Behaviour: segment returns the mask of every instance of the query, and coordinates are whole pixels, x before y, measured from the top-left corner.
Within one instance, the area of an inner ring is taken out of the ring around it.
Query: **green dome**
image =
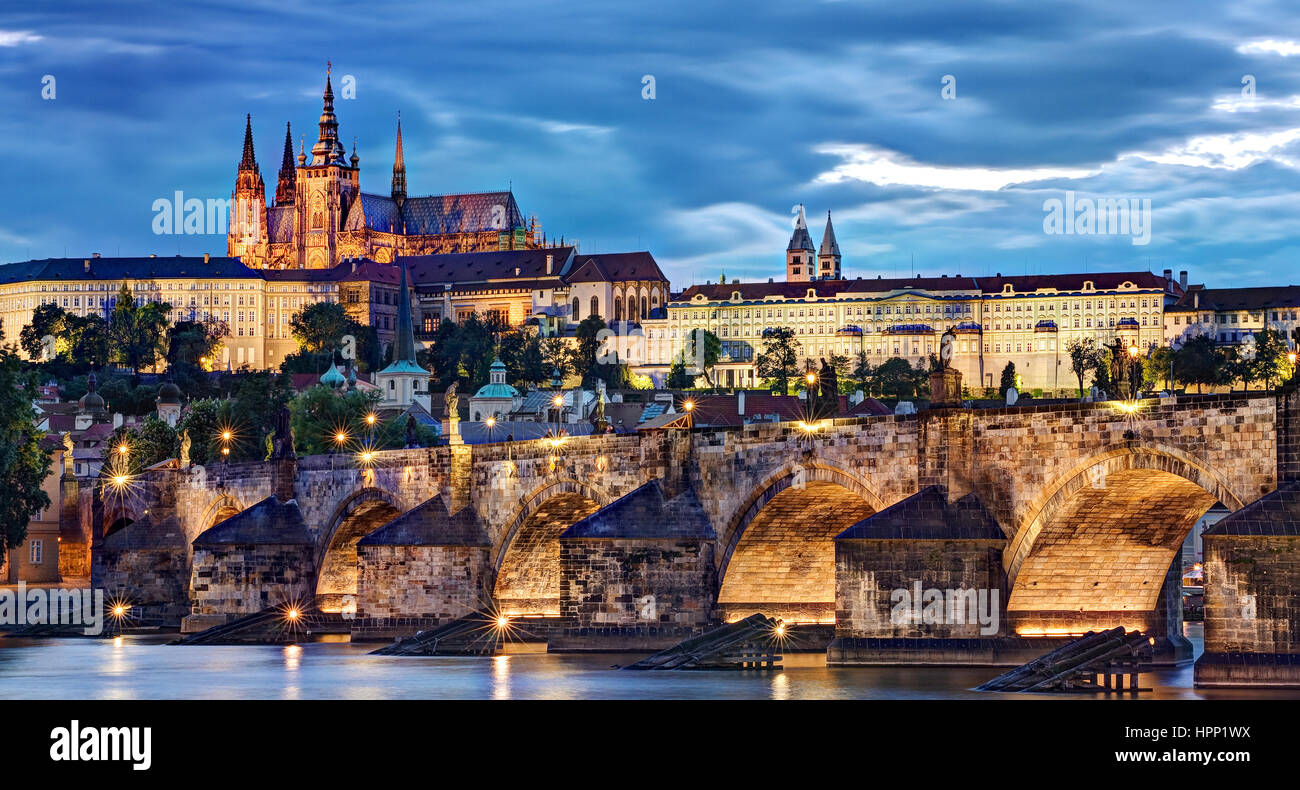
[[[331,363],[320,379],[320,383],[336,388],[345,384],[346,380],[342,374],[338,371],[336,366]]]
[[[507,384],[495,383],[491,383],[484,386],[475,394],[474,398],[513,398],[518,396],[518,392],[514,387]]]

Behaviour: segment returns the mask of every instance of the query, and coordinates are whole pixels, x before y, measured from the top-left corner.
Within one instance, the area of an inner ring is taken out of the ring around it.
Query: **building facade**
[[[1195,285],[1187,289],[1177,301],[1165,309],[1165,342],[1176,349],[1195,336],[1210,336],[1220,346],[1234,346],[1243,342],[1247,336],[1268,329],[1280,333],[1295,348],[1292,332],[1300,327],[1300,286],[1237,288],[1221,289]]]
[[[964,384],[972,389],[997,386],[1006,363],[1013,362],[1025,389],[1059,390],[1076,386],[1069,359],[1068,345],[1079,338],[1107,344],[1117,338],[1147,349],[1164,342],[1163,306],[1182,296],[1181,286],[1167,271],[1163,276],[1145,272],[979,277],[948,276],[895,279],[807,279],[809,255],[815,253],[801,214],[787,251],[787,282],[729,283],[691,286],[669,302],[663,318],[643,322],[645,361],[638,366],[639,372],[664,374],[692,331],[708,330],[720,339],[723,353],[712,378],[723,387],[762,386],[755,367],[765,329],[784,326],[794,329],[801,359],[817,361],[837,353],[855,359],[862,352],[873,367],[895,356],[915,367],[937,352],[941,334],[952,328],[957,338],[953,363],[963,374]],[[816,272],[839,272],[839,252],[829,218],[821,252],[827,253],[825,266],[818,264]]]

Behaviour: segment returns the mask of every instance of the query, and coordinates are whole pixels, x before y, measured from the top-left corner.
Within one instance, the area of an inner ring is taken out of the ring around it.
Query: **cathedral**
[[[364,257],[387,263],[402,255],[532,249],[545,247],[536,218],[524,219],[511,191],[408,197],[399,115],[390,194],[382,195],[359,190],[359,158],[354,147],[349,158],[340,140],[328,70],[317,140],[308,156],[302,143],[294,164],[291,130],[287,124],[284,149],[272,206],[267,205],[264,184],[252,142],[251,116],[247,117],[242,155],[232,196],[227,254],[256,269],[326,269],[346,258]]]

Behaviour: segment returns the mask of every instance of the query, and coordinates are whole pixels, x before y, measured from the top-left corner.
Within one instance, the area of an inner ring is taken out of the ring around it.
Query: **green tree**
[[[689,374],[687,370],[684,362],[680,357],[676,357],[672,361],[665,384],[670,389],[688,389],[694,387],[694,377]]]
[[[1175,353],[1175,367],[1179,379],[1186,384],[1196,384],[1198,394],[1202,391],[1203,386],[1223,383],[1225,372],[1225,358],[1217,347],[1213,338],[1207,335],[1198,335],[1185,342]]]
[[[907,400],[914,398],[916,393],[917,383],[914,368],[905,360],[898,357],[892,357],[879,365],[876,369],[873,376],[873,385],[877,392],[886,397]]]
[[[42,487],[43,481],[51,472],[50,456],[39,447],[43,434],[35,426],[31,396],[38,379],[10,347],[0,347],[0,566],[4,562],[9,550],[20,545],[26,537],[28,522],[33,515],[52,504]]]
[[[1008,390],[1016,387],[1016,371],[1014,363],[1009,361],[1003,369],[1001,375],[1000,380],[999,391],[1002,397],[1005,398]]]
[[[1287,356],[1289,351],[1285,337],[1279,332],[1267,329],[1255,334],[1255,346],[1254,357],[1251,361],[1251,373],[1254,380],[1263,381],[1266,389],[1272,389],[1275,382],[1279,383],[1289,378],[1292,368]]]
[[[156,416],[149,416],[139,428],[118,427],[103,446],[102,459],[112,464],[112,468],[130,474],[136,474],[148,467],[168,459],[177,457],[179,452],[179,437],[177,431]],[[118,449],[125,445],[128,452],[122,455]]]
[[[34,309],[32,320],[19,332],[19,345],[29,358],[35,360],[43,359],[45,352],[44,337],[51,336],[56,338],[62,333],[67,313],[57,304],[41,304]]]
[[[337,351],[341,345],[343,336],[350,334],[354,324],[342,304],[330,302],[318,302],[307,306],[291,317],[290,324],[291,334],[300,349],[311,354],[319,354]]]
[[[1072,371],[1076,377],[1078,384],[1079,397],[1083,399],[1085,378],[1089,373],[1097,370],[1100,353],[1093,338],[1077,338],[1068,344],[1067,348]]]
[[[1175,351],[1167,346],[1161,346],[1153,350],[1144,367],[1144,384],[1149,388],[1154,388],[1158,382],[1163,381],[1165,390],[1171,392],[1176,388],[1177,374],[1175,369],[1177,357]]]
[[[559,370],[562,379],[574,372],[574,363],[573,350],[563,338],[557,337],[548,337],[540,341],[541,350],[545,375],[543,381],[547,382],[555,370]]]
[[[711,371],[721,357],[721,339],[714,333],[706,329],[693,329],[686,334],[681,354],[683,360],[692,363],[690,367],[697,368],[711,387],[717,388],[711,376]]]
[[[849,373],[848,378],[857,388],[865,393],[869,391],[873,370],[865,351],[860,351],[856,356],[854,363]]]
[[[119,292],[108,326],[108,335],[111,345],[110,360],[131,370],[136,377],[143,368],[151,366],[165,354],[165,333],[168,323],[167,314],[172,309],[168,303],[147,301],[137,305],[133,294],[124,282]]]
[[[762,346],[755,360],[757,375],[772,382],[776,390],[783,394],[788,393],[791,380],[799,375],[798,357],[799,349],[793,328],[781,326],[764,329],[762,333]]]
[[[169,328],[166,361],[173,370],[180,368],[190,371],[211,370],[220,356],[224,338],[229,336],[229,327],[223,322],[213,318],[201,321],[184,321],[178,322]]]

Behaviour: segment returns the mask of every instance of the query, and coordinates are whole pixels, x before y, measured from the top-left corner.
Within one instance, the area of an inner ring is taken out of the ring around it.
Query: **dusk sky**
[[[0,262],[55,256],[225,253],[224,235],[154,235],[152,202],[178,191],[200,199],[230,197],[247,114],[252,113],[257,156],[272,195],[287,121],[312,147],[328,59],[336,88],[350,75],[357,96],[336,101],[340,138],[360,155],[362,190],[388,194],[397,112],[401,112],[410,195],[513,189],[523,212],[537,215],[548,235],[577,239],[586,253],[650,249],[678,291],[694,281],[782,277],[793,204],[806,204],[813,239],[820,241],[827,209],[833,212],[847,276],[1030,274],[1082,270],[1190,270],[1191,281],[1221,286],[1295,283],[1300,234],[1300,23],[1287,2],[1232,2],[1213,9],[1181,2],[991,3],[768,2],[706,3],[470,2],[411,5],[279,1],[243,3],[180,2],[165,6],[94,2],[8,4],[0,14],[0,126],[9,164],[0,209]],[[1130,235],[1050,235],[1044,232],[1044,200],[1149,198],[1151,242],[1139,246]],[[945,74],[955,79],[955,99],[942,98]],[[642,98],[645,75],[654,76],[655,98]],[[53,77],[54,98],[41,97],[46,75]]]

